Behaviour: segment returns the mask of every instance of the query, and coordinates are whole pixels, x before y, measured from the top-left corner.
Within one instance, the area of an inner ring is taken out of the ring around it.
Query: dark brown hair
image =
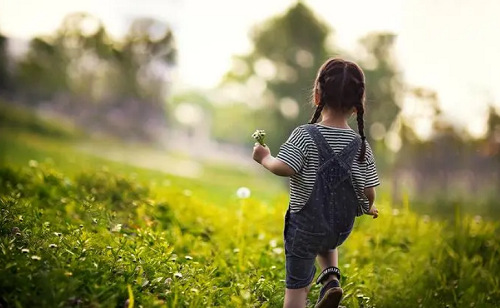
[[[362,145],[359,159],[362,161],[365,159],[366,147],[366,138],[364,132],[364,121],[363,117],[364,113],[365,79],[362,69],[356,63],[337,58],[333,58],[326,61],[320,68],[314,84],[314,97],[316,109],[309,123],[312,124],[318,121],[325,106],[339,112],[348,112],[355,108],[357,116],[358,131],[362,140]],[[319,93],[319,100],[316,102],[316,93]]]

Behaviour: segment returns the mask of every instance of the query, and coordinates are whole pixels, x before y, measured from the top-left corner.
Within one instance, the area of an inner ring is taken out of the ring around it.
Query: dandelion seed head
[[[250,189],[246,187],[241,187],[237,189],[236,193],[237,197],[241,199],[245,199],[250,197],[251,193]]]

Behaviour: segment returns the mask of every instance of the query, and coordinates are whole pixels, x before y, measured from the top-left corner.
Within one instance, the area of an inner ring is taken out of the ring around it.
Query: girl
[[[366,213],[378,218],[378,211],[373,205],[375,197],[375,186],[379,185],[373,154],[365,139],[363,114],[364,110],[365,82],[364,75],[359,66],[352,62],[334,58],[323,64],[319,71],[314,84],[314,102],[316,109],[309,124],[297,127],[286,142],[282,146],[276,158],[272,156],[269,149],[256,143],[252,158],[277,176],[290,176],[290,203],[285,218],[284,238],[286,261],[286,287],[284,308],[305,308],[307,295],[316,272],[315,259],[317,258],[322,271],[316,282],[323,284],[315,308],[338,307],[342,296],[339,280],[341,275],[338,266],[337,247],[343,243],[351,233],[355,217]],[[353,113],[357,113],[358,135],[348,125],[348,120]],[[316,123],[320,117],[322,122]]]

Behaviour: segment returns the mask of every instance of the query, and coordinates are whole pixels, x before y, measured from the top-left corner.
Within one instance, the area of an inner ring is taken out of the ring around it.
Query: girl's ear
[[[320,96],[319,91],[320,90],[316,89],[314,95],[314,102],[316,106],[318,106],[320,101]]]

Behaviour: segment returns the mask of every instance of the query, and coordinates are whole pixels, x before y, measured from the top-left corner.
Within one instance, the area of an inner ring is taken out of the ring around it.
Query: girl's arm
[[[254,148],[253,159],[259,163],[267,169],[276,175],[281,176],[291,176],[295,174],[295,171],[288,165],[272,156],[268,147],[264,147],[257,143]]]
[[[371,208],[373,206],[376,195],[375,191],[375,187],[369,187],[364,189],[364,193],[367,198],[369,202],[369,208]]]
[[[376,195],[375,191],[375,187],[369,187],[364,189],[364,193],[367,198],[369,202],[369,210],[367,214],[373,216],[373,218],[377,218],[378,216],[378,210],[374,205],[374,203]]]

